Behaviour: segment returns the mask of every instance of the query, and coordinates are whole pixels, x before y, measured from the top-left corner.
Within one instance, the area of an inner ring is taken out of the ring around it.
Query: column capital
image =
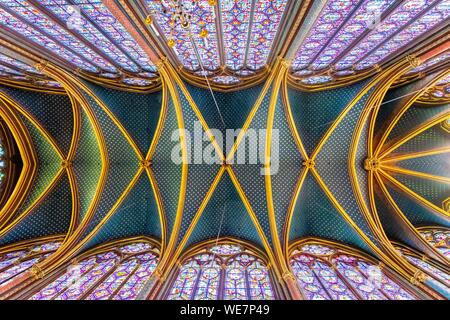
[[[406,56],[406,58],[407,62],[412,66],[410,67],[415,67],[413,68],[420,66],[421,62],[419,58],[418,58],[414,55],[410,55],[412,54]]]
[[[45,274],[41,267],[40,267],[36,264],[32,266],[31,271],[31,272],[35,278],[36,279],[41,279],[43,278]]]

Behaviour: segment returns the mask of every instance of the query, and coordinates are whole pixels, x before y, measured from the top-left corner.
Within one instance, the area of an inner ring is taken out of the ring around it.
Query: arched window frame
[[[444,266],[439,262],[423,254],[418,251],[396,242],[392,243],[402,256],[409,256],[420,260],[426,263],[432,267],[437,269],[441,272],[445,273],[450,274],[448,271],[448,267]],[[447,284],[441,279],[421,266],[416,264],[408,259],[407,259],[411,264],[445,287],[450,287],[449,284]]]
[[[35,295],[61,277],[65,275],[71,266],[76,266],[81,262],[93,258],[97,258],[97,256],[110,252],[114,253],[117,257],[109,260],[115,260],[113,266],[104,274],[79,297],[75,300],[83,300],[90,296],[92,292],[113,274],[122,265],[138,256],[148,253],[155,255],[158,263],[160,258],[160,243],[152,238],[144,237],[133,237],[135,238],[130,238],[113,241],[108,243],[99,245],[81,254],[59,268],[47,277],[38,282],[38,283],[24,293],[20,298],[23,299],[30,299]],[[151,245],[153,249],[140,251],[135,253],[121,253],[119,248],[136,243],[146,243]],[[136,272],[140,265],[139,263],[134,269],[132,273],[128,274],[119,287],[115,291],[112,295],[117,295],[121,289]],[[59,292],[55,297],[64,293],[70,286],[66,286],[63,291]],[[94,268],[90,268],[89,270],[84,271],[81,277],[86,275]],[[151,274],[147,277],[150,278]]]
[[[370,265],[379,266],[382,270],[383,275],[399,286],[414,298],[418,299],[418,294],[409,286],[405,280],[388,268],[381,262],[366,254],[356,249],[346,245],[318,238],[305,238],[295,242],[289,246],[288,255],[288,264],[291,271],[295,278],[300,291],[302,291],[298,283],[298,280],[293,269],[292,268],[291,261],[294,257],[303,255],[311,257],[326,264],[331,268],[332,268],[339,280],[343,282],[355,297],[359,300],[365,300],[350,282],[335,265],[334,260],[340,256],[350,256]],[[329,255],[323,255],[307,253],[301,251],[301,247],[305,245],[319,245],[328,247],[335,251],[335,252]],[[386,292],[382,288],[376,289],[384,296],[386,300],[392,300]],[[320,281],[320,286],[330,300],[334,300],[333,299]],[[366,274],[360,270],[359,266],[355,266],[361,275],[366,279],[368,279]],[[321,277],[316,276],[319,282]]]
[[[444,256],[447,256],[441,249],[443,248],[448,250],[447,253],[449,255],[448,258],[450,258],[450,229],[442,227],[422,227],[417,229],[420,234],[424,237],[427,242],[437,250],[441,252]],[[443,233],[448,235],[445,239],[445,240],[438,242],[436,239],[436,234],[438,233]],[[432,239],[428,238],[432,236]]]
[[[7,260],[11,261],[14,260],[14,263],[0,267],[0,274],[24,263],[33,259],[37,259],[34,263],[25,268],[6,279],[0,281],[0,288],[5,285],[24,272],[32,268],[36,264],[44,260],[51,255],[56,252],[57,248],[56,246],[48,250],[36,251],[35,247],[58,243],[62,244],[64,236],[60,235],[55,236],[51,236],[30,240],[20,242],[5,246],[0,249],[0,263]],[[4,258],[6,254],[12,254],[22,252],[22,251],[26,252],[25,254],[11,259],[6,259]]]
[[[241,248],[241,252],[229,255],[224,259],[217,255],[213,258],[220,264],[221,270],[220,269],[219,285],[217,291],[217,298],[214,300],[220,300],[224,299],[224,296],[227,262],[231,262],[241,256],[246,254],[257,258],[253,261],[261,261],[265,266],[267,271],[274,300],[279,299],[281,291],[279,287],[271,264],[267,256],[262,250],[247,242],[231,238],[221,238],[223,239],[206,241],[195,245],[188,249],[177,261],[176,266],[168,278],[167,285],[161,295],[161,299],[169,299],[173,288],[183,266],[185,266],[192,261],[197,261],[199,256],[203,254],[211,255],[210,249],[218,245],[229,245],[238,246]],[[250,288],[248,278],[245,273],[246,291],[246,295],[251,296],[249,292]],[[194,299],[197,289],[194,289],[190,298]],[[196,282],[198,283],[201,276],[197,276]]]

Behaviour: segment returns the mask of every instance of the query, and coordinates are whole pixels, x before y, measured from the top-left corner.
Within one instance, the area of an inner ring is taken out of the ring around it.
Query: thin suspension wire
[[[190,29],[188,33],[196,55],[197,59],[202,70],[202,72],[208,86],[209,90],[214,102],[215,106],[217,110],[222,123],[225,129],[227,128],[221,112],[219,107],[217,101],[210,83],[205,71],[203,63],[199,54],[198,49],[196,44],[192,33]]]
[[[380,104],[380,106],[397,100],[414,94],[419,92],[423,90],[423,88],[418,90],[417,90],[404,95],[398,97],[384,102]]]
[[[219,115],[222,123],[224,127],[224,129],[226,129],[226,125],[223,118],[219,107],[213,91],[208,78],[205,72],[205,71],[201,57],[199,54],[192,32],[189,29],[189,35],[194,48],[195,53],[199,62],[201,68],[203,72],[204,77],[206,81],[210,92],[213,99]],[[223,207],[221,218],[217,235],[215,245],[217,246],[220,236],[225,214],[226,202]],[[213,256],[216,256],[215,252]]]

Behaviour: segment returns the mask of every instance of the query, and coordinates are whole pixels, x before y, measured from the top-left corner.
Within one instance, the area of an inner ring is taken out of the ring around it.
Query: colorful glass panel
[[[372,0],[366,0],[359,4],[359,6],[355,7],[349,19],[345,23],[341,25],[339,31],[333,35],[330,41],[317,57],[311,65],[311,69],[315,70],[319,70],[327,68],[354,43],[355,40],[362,35],[376,27],[381,29],[389,27],[376,25],[385,11],[391,8],[395,4],[395,0],[380,0],[376,1]],[[348,75],[346,74],[338,74],[341,75]]]
[[[245,300],[247,296],[247,289],[245,269],[241,267],[240,262],[236,260],[227,266],[226,271],[225,279],[224,298],[226,300]]]
[[[418,73],[426,70],[446,61],[450,60],[450,51],[447,51],[437,56],[426,61],[419,66],[410,70],[405,74],[408,75]]]
[[[22,71],[22,72],[26,72],[34,74],[38,74],[40,75],[42,74],[33,67],[9,56],[4,54],[0,53],[0,63],[2,63],[6,65],[6,66],[13,67]]]
[[[420,231],[420,234],[434,247],[448,258],[450,259],[450,231],[435,229],[437,230],[424,230]],[[450,82],[450,75],[448,78],[448,82]]]
[[[212,247],[210,250],[212,253],[220,255],[231,255],[239,253],[242,251],[241,247],[236,245],[228,244],[223,244],[225,245],[220,245]]]
[[[297,279],[299,287],[305,299],[310,300],[330,300],[328,293],[324,289],[317,277],[313,271],[310,267],[310,263],[314,263],[315,259],[312,257],[305,255],[297,255],[292,258],[290,263],[292,268],[293,272]]]
[[[275,299],[275,298],[270,280],[270,277],[267,269],[264,265],[261,260],[254,260],[247,268],[247,274],[249,286],[249,294],[251,300],[271,300]]]
[[[125,283],[122,287],[113,298],[113,300],[131,300],[136,299],[139,293],[143,288],[145,284],[153,273],[157,266],[158,260],[156,256],[150,253],[146,253],[137,257],[140,261],[140,265],[137,269]]]
[[[161,30],[166,40],[174,40],[174,45],[172,49],[184,67],[195,72],[201,70],[201,65],[208,71],[215,71],[221,67],[226,67],[234,71],[244,70],[248,68],[254,71],[262,69],[266,64],[268,59],[287,4],[287,0],[258,0],[254,1],[248,0],[222,0],[217,6],[209,4],[208,0],[202,0],[191,4],[189,0],[182,2],[184,12],[190,15],[190,26],[184,29],[179,21],[172,26],[170,22],[173,13],[178,10],[173,2],[165,0],[160,2],[145,0],[145,4],[149,13],[155,17],[155,31]],[[238,83],[238,81],[228,81],[218,78],[216,83],[230,85]],[[223,38],[218,39],[216,25],[222,29]],[[200,36],[201,32],[205,33],[207,30],[207,36]],[[223,48],[223,58],[221,54],[219,48]],[[222,39],[222,46],[219,45],[218,41]],[[192,33],[192,39],[188,34]],[[220,12],[220,17],[216,16]]]
[[[399,5],[382,21],[378,24],[374,26],[373,30],[366,35],[362,41],[361,41],[355,46],[334,66],[339,70],[351,67],[354,64],[365,57],[374,48],[380,45],[401,29],[406,24],[412,21],[422,12],[427,9],[429,5],[430,5],[437,0],[430,0],[426,1],[420,0],[410,0]]]
[[[120,300],[131,300],[136,298],[146,282],[150,277],[158,264],[158,257],[153,246],[148,243],[140,242],[125,245],[107,252],[88,257],[76,264],[69,266],[66,271],[61,276],[31,297],[32,300],[76,300],[80,299],[95,300],[105,300],[109,299]]]
[[[211,262],[209,262],[205,265],[203,265],[198,281],[195,288],[196,290],[194,297],[194,300],[216,300],[218,297],[219,283],[221,275],[221,270],[219,262],[212,257]]]
[[[191,300],[194,292],[198,277],[200,273],[200,267],[199,263],[195,260],[191,260],[186,263],[182,266],[180,270],[177,278],[172,287],[171,293],[168,297],[168,300]]]
[[[412,23],[385,42],[374,51],[371,51],[369,56],[365,58],[354,66],[356,70],[362,70],[382,61],[390,55],[400,50],[405,46],[431,30],[446,21],[450,15],[450,0],[436,1],[431,0],[427,1],[421,1],[424,6],[417,5],[418,10],[423,9],[428,5],[429,7],[432,3],[436,4],[424,14],[419,17],[416,13],[412,18]],[[413,8],[409,12],[416,12]],[[361,53],[357,56],[360,57]]]
[[[340,0],[330,0],[322,10],[305,40],[301,45],[293,62],[293,70],[296,71],[307,67],[314,61],[314,57],[318,55],[326,43],[327,39],[331,39],[340,26],[345,20],[348,15],[352,12],[354,8],[359,2],[358,0],[348,0],[344,1]]]
[[[117,70],[111,63],[103,58],[61,26],[50,19],[39,10],[25,1],[15,0],[0,0],[2,8],[23,21],[31,25],[37,30],[50,39],[52,39],[60,45],[67,52],[72,52],[80,57],[82,57],[99,68],[111,72],[116,72]],[[16,30],[21,34],[20,30]]]
[[[135,62],[143,69],[150,72],[156,72],[156,68],[141,46],[140,47],[133,38],[111,13],[101,0],[73,0],[73,3],[77,5],[81,8],[81,12],[85,14],[96,27],[102,31],[111,41],[113,43],[119,47],[129,59],[131,58]]]
[[[387,299],[377,288],[374,282],[368,280],[361,272],[357,267],[357,261],[355,258],[346,256],[340,256],[336,263],[336,267],[339,272],[343,275],[348,282],[358,293],[362,299],[367,300],[385,300]]]
[[[84,17],[79,7],[68,2],[64,1],[46,0],[42,0],[41,3],[43,7],[54,15],[56,19],[59,19],[60,23],[66,24],[69,30],[80,35],[92,45],[100,50],[107,55],[110,60],[116,63],[126,70],[133,72],[137,72],[137,66],[107,38]]]
[[[0,286],[4,286],[11,281],[18,275],[27,270],[37,263],[42,261],[48,257],[60,247],[61,243],[57,241],[34,245],[28,248],[10,252],[0,255]]]
[[[247,48],[247,42],[250,23],[252,4],[252,0],[220,0],[222,19],[222,24],[225,54],[226,58],[226,63],[229,68],[233,70],[238,70],[244,68],[245,59]]]
[[[56,55],[82,69],[92,72],[97,72],[98,68],[93,65],[59,44],[36,29],[13,16],[0,7],[0,17],[1,15],[0,24],[6,29],[11,30],[25,37],[36,45],[44,47]]]
[[[392,0],[348,0],[344,1],[336,0],[329,0],[323,7],[299,46],[292,63],[292,74],[299,79],[300,83],[307,85],[321,85],[335,80],[339,78],[354,75],[358,72],[382,63],[408,47],[409,44],[430,32],[444,27],[450,15],[450,0],[406,0],[401,2]],[[430,64],[414,71],[423,70],[433,64],[431,61]],[[434,63],[439,63],[447,58],[443,56]],[[330,70],[326,75],[324,70]]]
[[[450,274],[447,273],[437,268],[431,264],[418,258],[417,257],[405,254],[406,259],[408,260],[414,265],[435,278],[440,281],[448,287],[450,287]]]
[[[367,263],[362,261],[358,261],[358,268],[365,276],[370,281],[381,291],[391,300],[414,300],[413,296],[403,289],[396,283],[391,279],[381,272],[380,268],[372,266]]]
[[[292,252],[290,263],[293,272],[296,277],[300,289],[306,299],[311,300],[354,300],[358,299],[369,300],[384,300],[388,299],[397,300],[411,300],[415,298],[412,295],[389,277],[378,267],[358,257],[340,253],[339,249],[324,245],[312,243],[300,246]]]
[[[275,299],[268,271],[264,263],[259,259],[250,253],[244,252],[240,246],[231,244],[224,244],[215,246],[187,260],[180,269],[178,276],[172,286],[171,292],[168,297],[169,300],[215,300],[219,298],[227,300],[246,300],[250,299],[259,300],[266,300]]]
[[[213,6],[209,5],[208,0],[201,0],[192,5],[188,2],[183,3],[187,13],[191,15],[191,21],[190,28],[184,29],[180,23],[176,23],[173,29],[170,24],[170,18],[176,9],[171,1],[160,1],[167,9],[166,13],[162,13],[162,8],[160,3],[154,1],[146,0],[145,2],[149,12],[156,12],[155,16],[159,27],[167,40],[171,39],[175,40],[175,45],[173,49],[181,63],[184,67],[190,70],[195,71],[201,68],[200,63],[197,58],[195,47],[196,47],[204,69],[211,70],[216,70],[219,66],[218,48],[215,21],[215,11]],[[200,37],[199,35],[202,30],[208,31],[208,37]],[[189,35],[192,34],[192,39]]]
[[[247,66],[253,70],[258,70],[264,67],[267,62],[274,40],[278,30],[287,4],[287,0],[257,0],[254,9],[253,7],[254,14],[251,34],[248,45]]]

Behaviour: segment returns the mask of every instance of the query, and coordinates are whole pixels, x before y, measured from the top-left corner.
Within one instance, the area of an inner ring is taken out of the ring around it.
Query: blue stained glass
[[[180,270],[177,278],[172,287],[171,293],[168,297],[168,300],[191,300],[194,292],[195,292],[195,286],[197,282],[197,279],[200,273],[200,264],[195,260],[190,260],[182,266]]]
[[[217,77],[213,77],[212,80],[214,83],[226,85],[235,84],[240,82],[239,78],[232,76],[215,76]]]
[[[214,300],[221,298],[228,300],[269,300],[275,298],[272,287],[269,274],[265,265],[261,260],[249,253],[243,251],[240,246],[231,244],[221,244],[213,247],[187,260],[181,267],[177,278],[173,284],[171,291],[168,297],[169,300]],[[219,285],[223,282],[223,288]]]
[[[175,45],[173,49],[181,63],[186,68],[193,71],[200,69],[200,64],[195,53],[194,42],[198,50],[199,55],[204,68],[210,70],[216,70],[219,66],[218,48],[215,21],[215,8],[210,6],[207,0],[200,0],[194,5],[186,8],[186,11],[192,15],[190,29],[184,29],[178,21],[173,30],[170,24],[170,18],[172,13],[176,10],[170,1],[162,1],[168,9],[166,14],[162,14],[160,5],[154,1],[146,0],[145,2],[149,12],[153,10],[157,12],[155,16],[158,25],[166,39],[171,39],[175,40]],[[209,34],[205,39],[199,36],[201,30],[205,29]],[[189,35],[189,31],[191,31],[192,39]]]
[[[122,24],[120,24],[117,20],[103,3],[101,0],[73,0],[73,3],[79,6],[84,14],[98,25],[103,32],[112,40],[114,44],[118,46],[133,59],[145,70],[151,72],[156,72],[156,68],[148,56],[127,31]]]
[[[329,43],[311,65],[312,70],[320,70],[329,67],[337,57],[341,55],[348,48],[352,45],[355,40],[365,32],[370,31],[381,17],[384,12],[392,6],[395,2],[394,0],[380,0],[376,1],[372,0],[365,0],[354,12],[348,20],[340,28],[338,32],[334,35]],[[381,25],[377,28],[385,30],[387,29],[388,25]]]
[[[0,19],[0,24],[6,28],[12,30],[25,37],[39,46],[51,51],[65,60],[84,70],[92,72],[98,72],[99,69],[79,56],[73,53],[50,38],[29,25],[23,22],[1,8],[0,9],[0,15],[3,19]]]
[[[431,5],[438,0],[410,0],[397,6],[393,12],[389,14],[389,16],[377,25],[375,25],[372,31],[366,35],[364,39],[355,46],[336,64],[336,69],[341,70],[349,67],[355,64],[362,59],[373,49],[380,45],[401,29],[406,24],[414,20],[414,19]],[[370,63],[366,66],[371,66],[376,63]]]
[[[80,35],[94,46],[100,50],[109,57],[110,60],[116,63],[126,70],[133,72],[137,72],[138,68],[136,64],[127,57],[121,50],[106,37],[89,21],[85,18],[81,11],[81,8],[66,1],[44,0],[40,2],[44,7],[55,15],[61,22],[66,24],[67,28]]]
[[[21,75],[23,76],[24,74],[20,72],[3,65],[0,65],[0,71],[6,74],[17,75]]]
[[[29,65],[11,57],[4,54],[0,53],[0,62],[1,62],[14,67],[28,73],[37,74],[41,75],[42,74],[33,67]]]
[[[10,252],[0,255],[0,287],[5,286],[12,281],[13,281],[16,276],[29,269],[37,263],[44,260],[57,250],[60,246],[62,242],[55,241],[53,242],[43,243],[32,246],[28,248]],[[0,142],[0,148],[1,146],[1,140]]]
[[[59,277],[31,297],[32,300],[47,300],[51,299],[60,300],[76,300],[80,299],[97,300],[104,300],[108,299],[121,300],[129,300],[136,299],[140,291],[151,276],[156,267],[158,262],[157,249],[149,243],[143,242],[135,242],[109,251],[85,258],[81,262],[70,265]]]
[[[252,32],[248,43],[249,49],[247,59],[247,66],[253,70],[258,70],[264,67],[268,58],[279,27],[287,4],[287,0],[257,0],[255,5],[253,22],[252,27]]]
[[[307,37],[298,50],[292,65],[293,70],[297,71],[305,68],[313,62],[313,58],[318,54],[325,44],[327,40],[332,37],[339,27],[345,20],[347,16],[351,13],[354,8],[359,2],[358,0],[348,0],[344,1],[340,0],[330,0],[322,10],[318,18],[315,22]]]
[[[448,258],[450,259],[450,231],[437,229],[428,229],[424,230],[420,230],[420,234],[435,248]],[[450,75],[437,83],[444,85],[450,83]]]
[[[217,71],[221,66],[221,58],[225,61],[223,66],[235,71],[245,71],[247,67],[253,71],[259,70],[265,66],[269,56],[287,4],[287,0],[258,0],[254,1],[248,0],[225,0],[219,2],[220,10],[213,6],[209,5],[207,0],[201,0],[191,5],[187,1],[183,3],[186,12],[191,14],[191,21],[190,28],[184,29],[178,21],[172,28],[170,21],[171,14],[176,10],[174,4],[169,1],[161,1],[168,9],[166,13],[162,13],[161,7],[158,2],[146,0],[145,3],[149,13],[152,13],[155,18],[157,28],[161,30],[166,40],[172,39],[174,44],[173,50],[184,67],[197,73],[201,68],[201,63],[207,71]],[[224,57],[220,57],[216,26],[219,20],[221,22]],[[232,85],[239,83],[229,76],[215,79],[217,84]],[[207,38],[198,36],[203,29],[208,32]],[[197,47],[200,61],[197,58],[195,47]],[[218,11],[221,15],[220,20],[216,16]],[[189,35],[189,29],[192,34],[192,41]],[[250,75],[245,73],[241,76]]]
[[[226,63],[229,68],[233,70],[238,70],[244,67],[245,57],[247,46],[247,41],[250,22],[250,15],[252,7],[252,0],[220,0],[222,16],[222,25],[224,41],[224,48],[227,62]]]
[[[388,56],[401,49],[422,35],[436,27],[440,24],[447,20],[450,15],[450,0],[445,0],[439,3],[436,2],[434,7],[417,19],[404,29],[398,33],[380,47],[373,52],[366,58],[356,65],[355,69],[358,70],[364,69],[383,60]]]
[[[358,257],[340,253],[339,250],[330,246],[321,245],[312,243],[301,246],[292,252],[290,263],[293,272],[297,279],[299,287],[305,298],[309,300],[352,300],[356,299],[371,300],[384,300],[388,299],[397,300],[411,300],[415,298],[398,284],[389,277],[384,274],[380,268]]]
[[[450,59],[450,51],[446,51],[446,52],[440,54],[426,61],[419,66],[410,70],[405,74],[407,75],[414,74],[420,72],[437,65],[441,63]]]
[[[235,260],[227,267],[226,272],[225,278],[224,299],[227,300],[245,300],[247,296],[247,290],[245,269],[242,268],[237,260]]]
[[[111,63],[103,58],[72,35],[62,27],[50,19],[36,8],[31,5],[26,1],[16,0],[0,0],[0,3],[3,8],[7,8],[16,14],[17,16],[31,24],[34,28],[38,29],[48,37],[58,42],[62,45],[69,51],[71,50],[75,52],[80,56],[83,57],[103,70],[111,72],[116,72],[117,70]]]
[[[310,267],[310,263],[314,263],[315,259],[306,255],[295,255],[291,259],[290,263],[294,274],[296,277],[301,291],[306,300],[330,300],[329,296],[322,286],[319,280]]]
[[[152,84],[153,82],[147,79],[137,78],[125,78],[124,80],[123,78],[123,83],[128,85],[139,86],[147,86]]]
[[[401,2],[390,0],[365,0],[361,1],[351,0],[329,0],[324,6],[300,45],[292,62],[292,74],[296,77],[300,77],[299,81],[307,85],[321,85],[332,81],[339,77],[355,75],[357,71],[361,71],[382,63],[394,54],[402,50],[415,40],[431,31],[442,27],[450,14],[450,0],[406,0]],[[332,70],[328,75],[323,72],[328,69]],[[426,68],[425,66],[414,71],[417,72]]]
[[[404,253],[405,258],[411,262],[412,264],[421,269],[426,273],[430,275],[439,281],[448,288],[450,288],[450,274],[439,269],[431,264],[416,257],[411,255],[405,254]]]

